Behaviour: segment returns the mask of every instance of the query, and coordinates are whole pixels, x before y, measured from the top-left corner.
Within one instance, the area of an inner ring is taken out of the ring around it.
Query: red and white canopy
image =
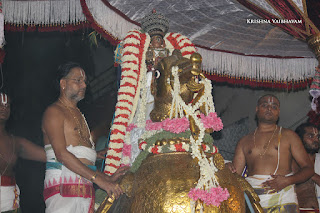
[[[114,44],[123,39],[130,29],[139,29],[139,21],[154,9],[163,14],[170,20],[170,32],[178,32],[189,37],[203,57],[203,66],[209,77],[216,81],[225,81],[236,84],[245,84],[255,87],[280,87],[288,89],[306,87],[308,83],[308,79],[314,75],[314,69],[317,64],[317,60],[305,41],[306,38],[313,34],[319,33],[319,16],[320,7],[316,0],[231,0],[217,0],[213,1],[197,0],[183,0],[179,1],[171,0],[155,0],[151,1],[139,0],[34,0],[9,0],[1,2],[5,25],[5,30],[49,31],[56,30],[73,30],[90,26]]]

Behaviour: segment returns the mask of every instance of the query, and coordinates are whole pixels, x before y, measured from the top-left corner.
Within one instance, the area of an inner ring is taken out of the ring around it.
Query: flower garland
[[[206,79],[202,79],[202,85],[203,83],[205,89],[204,94],[203,94],[198,102],[194,104],[190,102],[187,106],[185,103],[182,99],[180,95],[180,84],[178,74],[178,69],[180,69],[176,66],[172,68],[172,74],[174,77],[174,82],[172,94],[173,98],[172,100],[171,111],[170,117],[172,118],[172,111],[175,111],[175,117],[185,115],[183,114],[190,115],[195,115],[200,113],[196,113],[200,107],[200,106],[205,105],[205,112],[208,116],[210,113],[214,113],[209,116],[209,117],[213,116],[210,120],[214,118],[216,114],[214,115],[215,111],[212,94],[211,93],[212,89],[212,85],[210,80]],[[175,110],[173,110],[173,107],[175,107]],[[185,110],[189,110],[186,112],[185,114]],[[223,128],[219,129],[220,130]]]
[[[145,122],[145,106],[146,102],[145,79],[146,70],[145,57],[150,41],[150,36],[137,30],[131,30],[123,41],[122,64],[121,62],[122,69],[122,73],[119,91],[118,92],[118,99],[115,112],[115,117],[111,128],[111,132],[104,173],[111,175],[120,167],[120,164],[128,164],[129,162],[128,148],[131,144],[130,140],[130,136],[127,130],[127,126],[131,123],[136,111],[137,105],[140,95],[140,88],[142,88],[142,93],[141,102],[143,106],[139,107],[140,114],[138,116],[138,126],[143,127]],[[192,53],[197,52],[194,46],[188,38],[178,33],[168,33],[164,38],[166,46],[171,52],[175,49],[180,49],[184,57],[190,58]],[[126,156],[123,155],[123,148],[126,147]],[[125,142],[128,145],[124,145]]]
[[[227,189],[222,189],[219,185],[218,187],[212,188],[209,191],[201,189],[197,189],[195,188],[191,189],[188,195],[191,199],[195,201],[197,200],[201,200],[208,205],[210,205],[219,206],[222,201],[227,200],[230,195]]]
[[[147,131],[156,130],[162,130],[160,129],[174,133],[178,133],[185,132],[190,126],[189,120],[185,117],[181,117],[183,118],[176,118],[170,119],[168,118],[160,122],[152,122],[151,120],[147,120],[146,123],[146,129]],[[213,131],[218,131],[222,130],[223,126],[221,119],[217,116],[216,112],[210,112],[207,116],[201,113],[200,112],[200,117],[201,121],[203,124],[205,129],[213,129]]]
[[[138,118],[137,122],[137,126],[141,128],[144,128],[146,123],[146,114],[147,94],[147,90],[148,88],[146,84],[146,75],[144,75],[144,77],[141,84],[142,84],[141,89],[142,87],[142,93],[140,101],[139,110]]]
[[[150,154],[156,154],[176,152],[190,152],[191,154],[192,149],[189,143],[188,139],[191,135],[191,131],[189,130],[177,134],[173,132],[160,130],[153,130],[145,132],[142,136],[139,144],[139,149],[143,150],[135,160],[130,169],[131,172],[136,172],[140,166],[143,160]],[[213,145],[213,140],[209,133],[204,135],[203,142],[201,145],[204,152],[214,154],[218,152],[218,148]],[[166,144],[163,143],[159,145],[156,143],[159,141],[167,140],[171,141],[179,138],[179,141],[172,143],[167,142]],[[184,137],[185,141],[181,141]]]
[[[192,212],[195,212],[195,207],[197,202],[200,201],[199,204],[202,210],[203,209],[202,202],[208,205],[212,205],[219,206],[222,201],[228,199],[229,195],[227,188],[221,191],[219,188],[219,184],[215,174],[218,170],[215,166],[212,158],[208,159],[203,151],[200,147],[204,137],[205,133],[205,129],[204,125],[201,120],[197,115],[197,110],[205,103],[206,114],[214,113],[214,109],[213,98],[211,94],[211,82],[207,79],[202,80],[205,89],[204,93],[197,103],[193,103],[186,104],[182,99],[180,95],[181,94],[177,95],[177,89],[180,93],[180,85],[178,71],[178,66],[172,68],[172,73],[174,80],[172,95],[176,97],[173,98],[172,105],[176,105],[176,115],[185,112],[186,116],[192,117],[200,131],[197,139],[193,138],[191,134],[190,139],[192,151],[191,154],[193,158],[198,159],[198,163],[200,167],[200,177],[197,184],[195,188],[190,190],[189,194],[191,199],[191,208]],[[193,196],[195,191],[200,193],[201,196]],[[215,194],[218,192],[222,192],[222,194]],[[209,194],[210,199],[203,199],[208,197]],[[217,197],[221,197],[221,199],[217,199]]]
[[[185,117],[181,118],[167,119],[161,122],[153,122],[147,119],[145,128],[146,132],[142,136],[139,144],[139,148],[143,151],[150,153],[156,154],[174,152],[191,152],[191,145],[183,143],[177,144],[169,144],[161,146],[155,145],[156,140],[175,138],[179,137],[188,138],[190,137],[191,133],[189,128],[190,126],[189,120]],[[205,114],[200,114],[201,121],[206,129],[213,129],[213,131],[220,131],[223,127],[222,120],[216,115],[218,114],[212,112],[207,116],[203,115]],[[131,124],[126,129],[127,133],[125,137],[125,142],[123,148],[123,156],[121,160],[121,165],[130,165],[131,150],[131,146],[130,141],[131,130],[138,126]],[[204,151],[211,153],[217,153],[217,148],[212,145],[213,141],[211,136],[207,133],[203,141],[211,145],[201,144]],[[144,153],[137,156],[138,160],[135,161],[131,170],[134,173],[139,167],[143,159],[144,159],[148,156]]]
[[[118,92],[118,100],[116,106],[114,121],[111,128],[111,132],[108,150],[106,160],[105,173],[111,175],[120,167],[120,161],[122,157],[122,153],[123,149],[125,136],[127,132],[126,128],[133,118],[134,113],[136,109],[141,86],[141,79],[143,79],[146,72],[145,55],[148,45],[144,45],[150,43],[150,37],[136,30],[134,30],[129,32],[123,42],[124,45],[122,57],[122,73],[120,85]]]
[[[166,47],[170,50],[170,54],[172,53],[174,49],[179,49],[181,52],[183,57],[190,59],[190,57],[192,54],[192,53],[196,52],[196,49],[194,45],[190,40],[190,39],[183,35],[178,33],[168,33],[164,38],[165,43]]]
[[[126,129],[126,133],[125,135],[123,147],[122,154],[121,162],[120,166],[125,165],[130,165],[131,151],[131,144],[128,142],[130,142],[131,132],[132,129],[136,128],[136,126],[132,124],[130,124]]]

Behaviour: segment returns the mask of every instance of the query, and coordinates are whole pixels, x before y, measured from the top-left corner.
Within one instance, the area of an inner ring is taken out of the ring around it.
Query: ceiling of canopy
[[[169,0],[166,1],[158,0],[149,1],[145,0],[110,0],[109,3],[132,20],[139,23],[144,16],[150,13],[154,9],[163,14],[170,20],[170,30],[174,32],[178,32],[190,38],[194,44],[209,48],[241,53],[248,55],[263,55],[286,56],[291,56],[314,57],[314,53],[309,48],[305,41],[299,40],[290,35],[281,29],[271,24],[265,23],[253,23],[263,19],[246,8],[235,0],[217,0],[213,1],[201,0],[179,0],[181,1]],[[274,9],[262,1],[255,1],[262,4],[271,11]]]

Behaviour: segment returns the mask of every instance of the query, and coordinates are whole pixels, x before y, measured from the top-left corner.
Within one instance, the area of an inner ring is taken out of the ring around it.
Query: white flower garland
[[[147,94],[147,90],[148,88],[146,84],[146,74],[144,74],[143,78],[140,80],[142,80],[140,85],[141,85],[142,90],[141,92],[141,96],[139,108],[138,113],[137,126],[140,128],[144,128],[146,124],[146,114]],[[145,73],[148,71],[144,71]]]
[[[155,135],[156,134],[157,134],[163,131],[164,130],[154,130],[150,131],[145,131],[140,138],[142,141],[143,141]]]
[[[130,131],[126,131],[126,133],[124,139],[124,143],[128,145],[132,144],[131,143],[131,139],[130,141],[131,136],[131,132]],[[120,159],[120,164],[122,164],[126,165],[130,164],[130,158],[127,156],[122,156],[121,161]]]
[[[172,73],[174,80],[174,84],[172,94],[173,98],[172,102],[172,106],[175,105],[175,109],[176,111],[175,115],[183,113],[183,110],[186,114],[186,116],[191,116],[200,130],[200,132],[197,141],[190,135],[190,142],[192,147],[192,151],[191,153],[192,157],[198,159],[198,163],[200,167],[200,177],[196,186],[196,188],[202,189],[204,190],[219,186],[219,184],[215,174],[218,170],[215,166],[212,157],[209,161],[206,157],[205,153],[200,151],[201,143],[205,134],[205,129],[201,120],[201,119],[196,116],[196,112],[200,106],[207,102],[206,113],[214,112],[214,108],[213,99],[211,93],[211,88],[212,88],[210,80],[206,79],[203,79],[203,83],[205,88],[204,94],[197,103],[193,105],[190,103],[187,105],[182,99],[180,95],[180,85],[178,71],[178,67],[172,67]],[[191,199],[191,208],[192,212],[195,212],[195,201]],[[202,210],[202,204],[200,204]]]
[[[127,69],[120,83],[120,87],[118,93],[118,101],[116,107],[115,115],[115,119],[113,124],[111,128],[111,133],[109,147],[107,154],[110,157],[106,159],[106,163],[105,172],[108,174],[112,174],[116,171],[116,167],[119,167],[121,162],[127,161],[126,160],[122,161],[118,159],[123,157],[122,152],[116,152],[115,149],[122,149],[125,143],[130,146],[130,140],[125,140],[127,133],[126,128],[128,127],[124,124],[129,124],[132,122],[139,98],[140,88],[146,73],[145,56],[146,50],[147,52],[148,45],[145,45],[140,49],[143,34],[139,31],[133,30],[128,33],[128,37],[123,41],[124,46],[123,53],[128,52],[133,54],[127,54],[123,55],[122,60],[122,69]],[[144,40],[148,44],[150,43],[150,36],[146,35]],[[140,72],[140,79],[139,74],[134,71],[138,69]],[[140,71],[139,69],[139,59],[141,60],[140,66]],[[138,54],[142,54],[140,59]],[[116,141],[123,141],[123,143],[120,143]],[[131,93],[133,97],[130,95]]]
[[[175,117],[176,119],[179,114],[182,118],[184,114],[184,110],[188,110],[187,116],[188,115],[195,114],[198,109],[204,104],[205,104],[206,115],[207,114],[211,112],[215,112],[215,106],[214,108],[213,98],[211,93],[212,87],[211,81],[207,79],[202,79],[203,84],[205,89],[203,96],[200,99],[196,104],[192,106],[190,102],[187,106],[185,103],[182,99],[180,95],[180,84],[178,74],[178,68],[179,67],[175,66],[173,67],[172,68],[172,74],[174,78],[174,83],[172,93],[172,103],[170,115],[170,118],[172,118],[173,111],[175,111]],[[175,110],[172,109],[175,107]],[[167,81],[168,83],[168,78]]]
[[[141,63],[140,78],[140,82],[138,85],[137,90],[137,94],[141,93],[140,92],[140,89],[143,88],[142,100],[141,101],[142,105],[140,107],[144,108],[139,110],[141,111],[139,112],[143,113],[141,116],[137,117],[141,119],[139,120],[138,118],[138,123],[142,123],[141,118],[140,117],[144,117],[143,116],[144,113],[145,114],[146,98],[146,94],[144,96],[143,94],[146,93],[145,88],[146,80],[147,67],[145,62],[146,60],[146,53],[149,46],[150,45],[144,45]],[[136,95],[134,99],[132,112],[131,117],[129,120],[129,123],[131,123],[134,117],[134,116],[137,106],[140,96],[141,95]],[[150,36],[147,34],[145,34],[146,36],[145,44],[149,44],[150,42]],[[139,51],[135,53],[139,55]],[[128,51],[131,51],[131,48],[129,48]],[[137,71],[138,69],[138,64],[137,66]],[[137,44],[140,46],[140,43]],[[132,48],[135,49],[139,49],[137,48]]]

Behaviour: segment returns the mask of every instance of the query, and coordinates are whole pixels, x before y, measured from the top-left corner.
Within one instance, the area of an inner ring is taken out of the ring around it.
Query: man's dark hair
[[[314,124],[310,123],[304,123],[300,124],[296,129],[295,132],[297,133],[301,140],[302,140],[305,133],[306,133],[305,128],[310,127],[316,128],[317,130],[317,128]]]
[[[60,86],[60,81],[63,77],[64,78],[70,73],[71,69],[78,67],[82,69],[83,69],[80,64],[79,64],[75,62],[70,61],[68,62],[67,62],[63,64],[61,64],[58,68],[56,83],[57,83],[57,87],[59,90]]]
[[[278,99],[279,98],[272,94],[266,94],[262,96],[258,99],[257,104],[258,106],[262,98],[267,97],[272,97],[278,100],[280,106],[280,100]]]

